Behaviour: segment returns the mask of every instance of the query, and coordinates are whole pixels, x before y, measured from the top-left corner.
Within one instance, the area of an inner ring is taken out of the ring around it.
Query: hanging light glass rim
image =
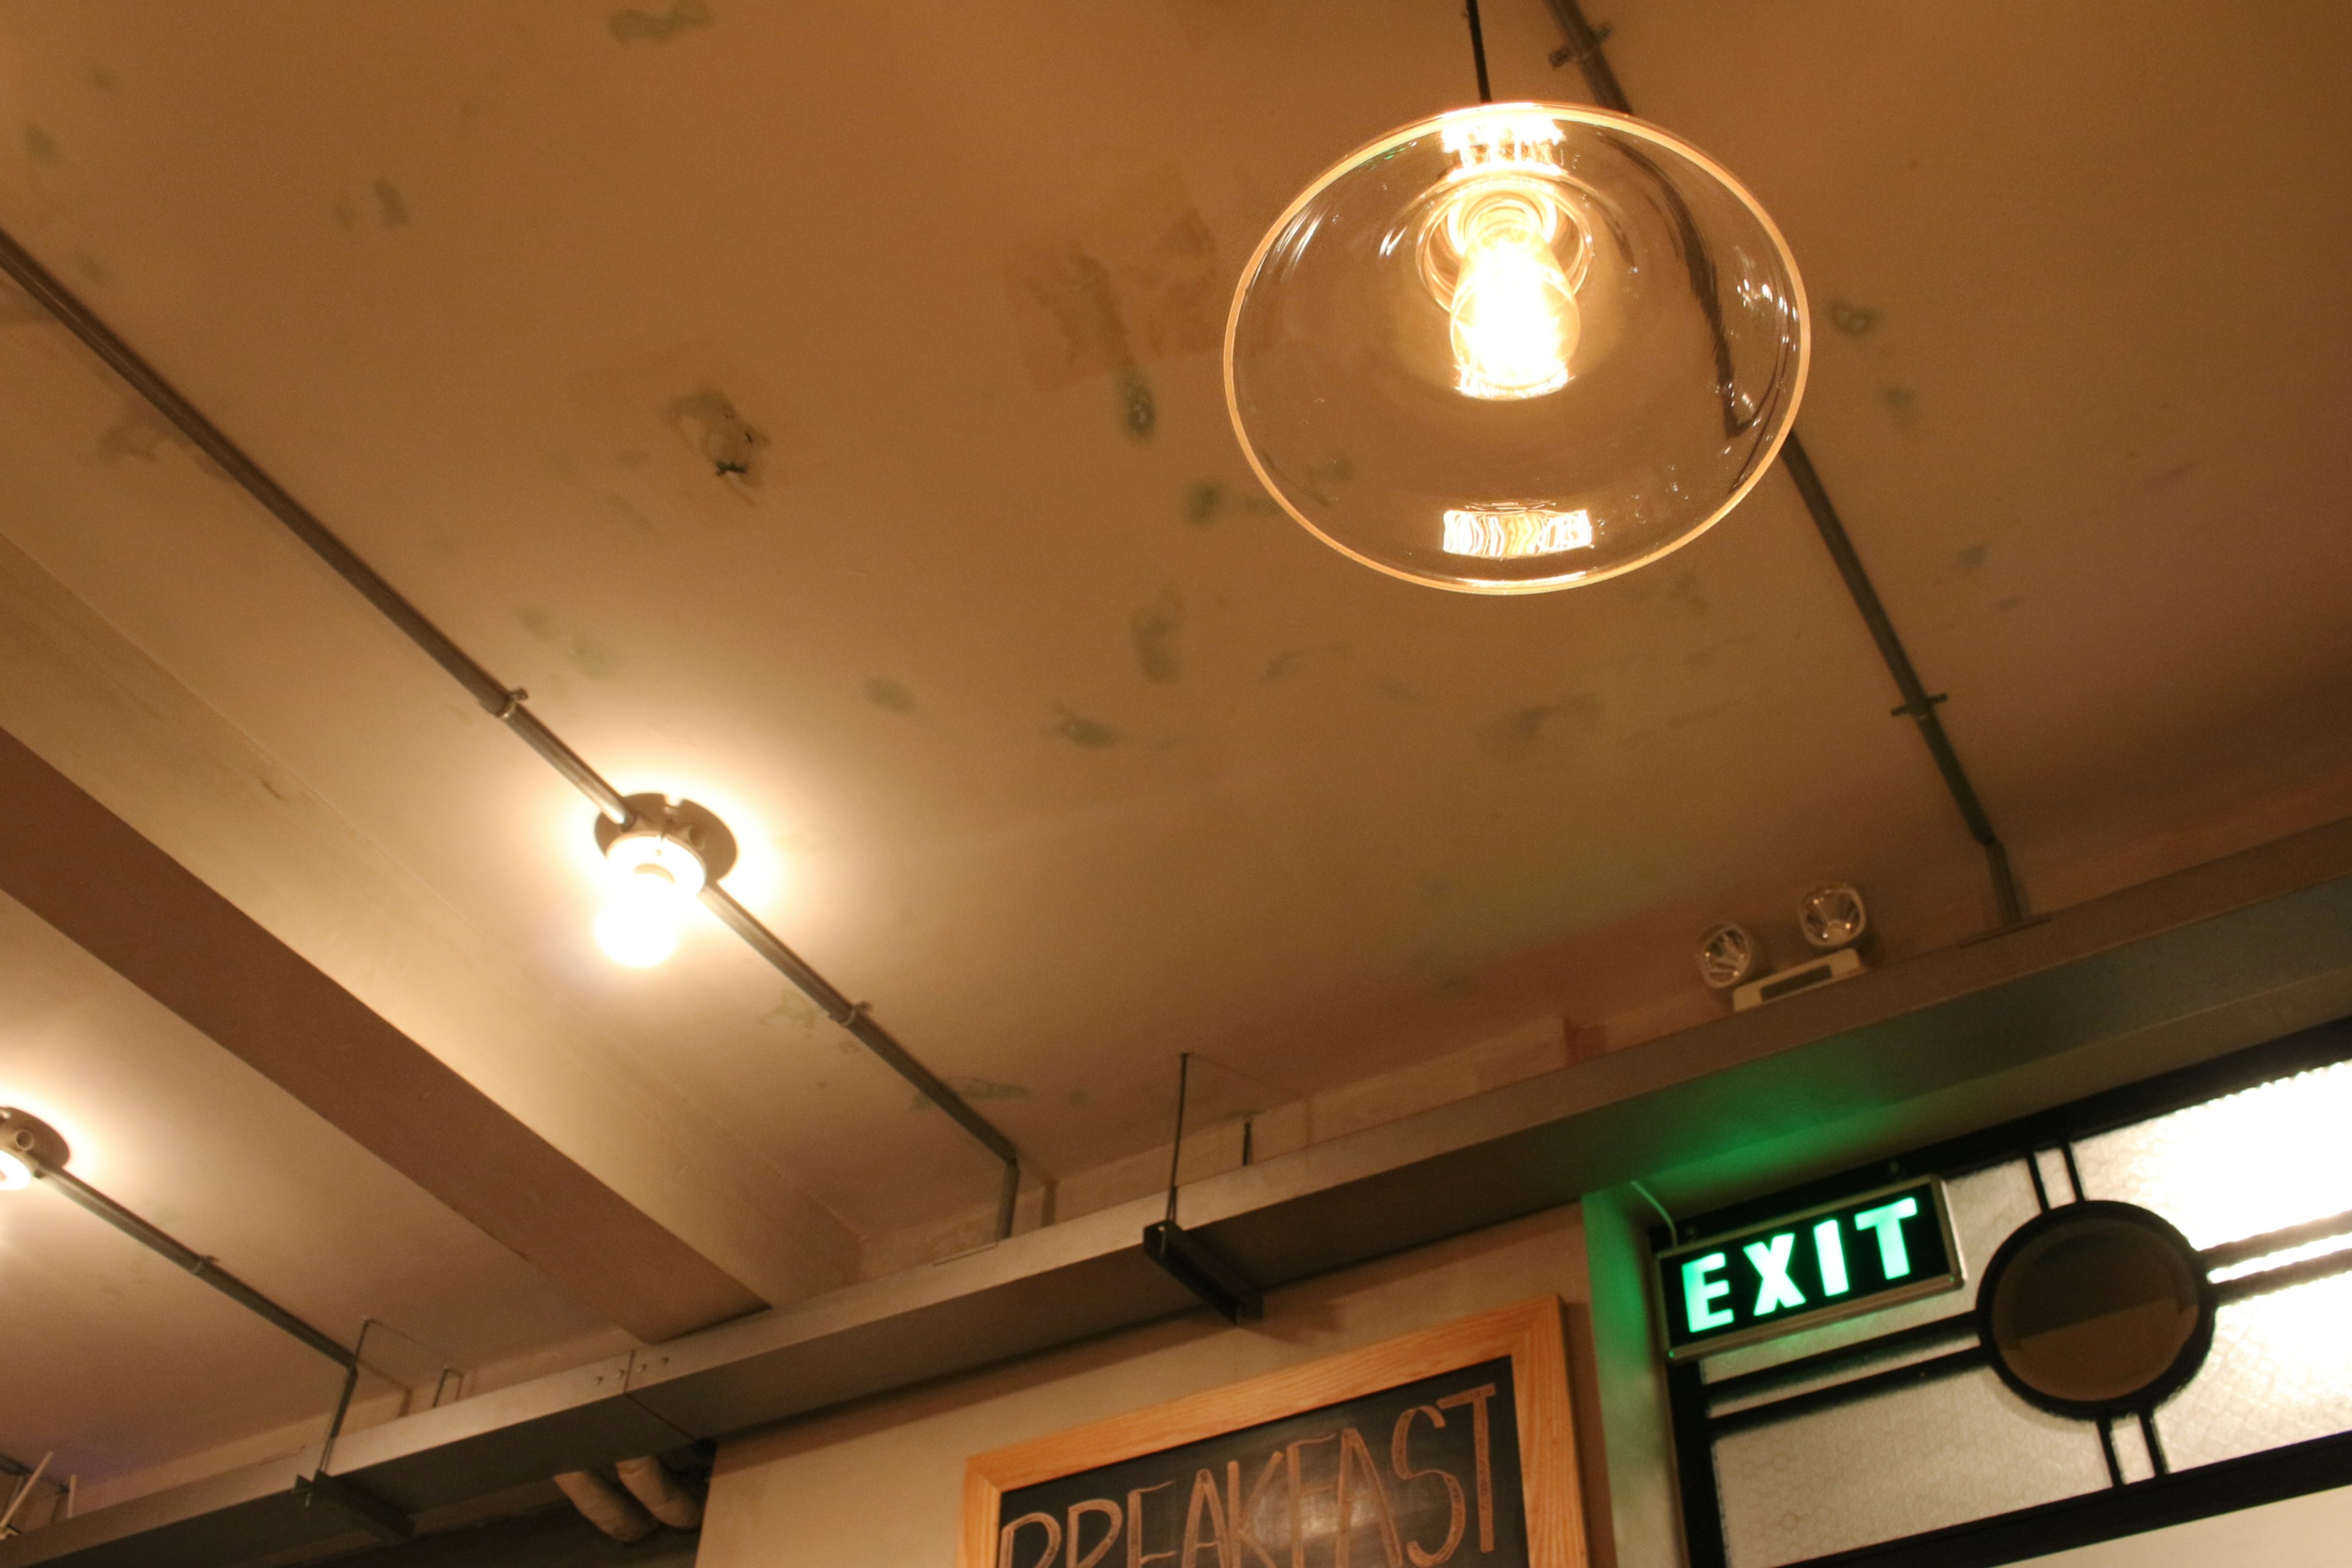
[[[1809,375],[1812,341],[1811,318],[1802,277],[1783,233],[1757,196],[1725,166],[1691,143],[1649,121],[1587,105],[1527,100],[1465,106],[1412,121],[1363,144],[1334,162],[1303,189],[1265,230],[1241,273],[1230,305],[1223,348],[1223,377],[1229,420],[1255,479],[1283,510],[1318,540],[1349,559],[1388,576],[1414,584],[1485,596],[1540,594],[1589,585],[1644,567],[1702,536],[1737,509],[1774,465],[1794,426]],[[1787,275],[1797,326],[1797,353],[1789,381],[1790,416],[1774,434],[1769,448],[1707,520],[1652,552],[1610,567],[1542,579],[1480,583],[1443,580],[1400,568],[1356,550],[1299,512],[1263,465],[1243,420],[1234,368],[1235,350],[1244,306],[1267,257],[1296,217],[1328,189],[1373,158],[1459,121],[1503,117],[1517,113],[1530,113],[1634,135],[1696,164],[1734,195],[1768,235]]]

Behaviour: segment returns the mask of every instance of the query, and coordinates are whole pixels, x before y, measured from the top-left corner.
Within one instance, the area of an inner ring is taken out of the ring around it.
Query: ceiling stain
[[[1686,668],[1695,671],[1704,671],[1712,666],[1719,655],[1729,649],[1746,649],[1753,647],[1758,640],[1757,634],[1751,630],[1733,634],[1694,649],[1685,655],[1682,662]]]
[[[1274,682],[1288,679],[1314,662],[1328,658],[1335,659],[1345,658],[1350,655],[1350,646],[1344,641],[1298,647],[1279,651],[1267,664],[1261,678],[1265,681]]]
[[[791,470],[787,457],[796,426],[788,404],[761,375],[714,343],[688,342],[628,357],[572,379],[572,395],[586,418],[593,447],[569,454],[577,483],[610,508],[621,501],[668,532],[690,521],[716,533],[740,531],[777,514],[769,510],[790,489]]]
[[[825,1016],[814,1002],[794,988],[782,991],[778,1005],[756,1019],[761,1026],[782,1025],[811,1032]]]
[[[1000,1081],[979,1077],[967,1076],[950,1079],[950,1085],[965,1100],[972,1101],[1001,1100],[1023,1100],[1034,1098],[1030,1087],[1019,1083]]]
[[[551,612],[541,606],[525,606],[516,611],[517,620],[535,639],[556,646],[558,655],[576,672],[593,680],[607,680],[616,676],[622,661],[617,653],[589,634],[574,632],[567,636]]]
[[[12,282],[0,278],[0,326],[46,321],[49,319],[47,311],[31,297]]]
[[[1202,527],[1213,526],[1228,510],[1264,514],[1278,511],[1276,503],[1253,485],[1245,493],[1235,493],[1215,479],[1204,479],[1186,488],[1182,498],[1181,513],[1186,522]]]
[[[620,661],[617,654],[596,639],[583,634],[573,636],[561,650],[565,662],[589,679],[602,680],[612,679],[617,672]]]
[[[1696,709],[1685,710],[1668,716],[1662,727],[1667,730],[1679,730],[1694,724],[1701,723],[1732,710],[1738,706],[1735,700],[1727,699]]]
[[[864,683],[863,690],[866,700],[873,706],[898,715],[911,717],[917,712],[918,703],[913,694],[906,686],[888,677],[877,675],[870,678]]]
[[[1131,619],[1130,629],[1136,661],[1145,679],[1155,683],[1173,683],[1181,678],[1182,663],[1179,639],[1184,617],[1183,600],[1172,588],[1163,592],[1153,605],[1138,611]]]
[[[2154,474],[2130,481],[2115,491],[2112,500],[2118,501],[2160,490],[2200,467],[2200,460],[2192,458],[2178,462]]]
[[[1581,690],[1558,701],[1525,706],[1487,725],[1481,735],[1482,748],[1491,755],[1507,761],[1521,761],[1538,752],[1547,733],[1561,720],[1585,733],[1596,732],[1601,726],[1604,704],[1600,693]]]
[[[109,286],[112,280],[111,271],[100,258],[86,250],[77,249],[71,253],[69,259],[77,273],[89,283],[100,286]]]
[[[1065,709],[1061,719],[1045,731],[1078,747],[1093,750],[1106,749],[1119,744],[1125,738],[1120,731],[1106,723]]]
[[[1956,552],[1953,557],[1954,563],[1964,572],[1979,572],[1986,564],[1991,549],[1990,542],[1979,542],[1967,545]]]
[[[23,139],[26,155],[35,162],[55,166],[63,160],[60,145],[50,133],[38,125],[29,124],[26,128]]]
[[[100,65],[91,65],[86,73],[84,79],[91,89],[102,91],[112,91],[118,84],[117,79],[108,68]]]
[[[407,227],[411,222],[411,213],[404,195],[396,184],[387,176],[378,176],[372,188],[376,200],[381,221],[385,228]]]
[[[608,26],[614,40],[624,46],[641,41],[662,45],[691,28],[711,26],[716,17],[705,0],[676,0],[667,12],[661,14],[633,7],[614,10],[608,17]]]
[[[1880,312],[1871,308],[1841,300],[1832,302],[1829,312],[1832,322],[1840,331],[1855,338],[1866,337],[1880,324],[1882,318]]]
[[[741,416],[729,395],[708,385],[672,400],[664,413],[667,421],[710,468],[712,474],[743,490],[755,491],[763,486],[767,473],[761,455],[771,444],[769,437]],[[628,463],[628,453],[620,457],[625,466],[640,466]]]
[[[1905,384],[1890,384],[1880,388],[1876,395],[1880,404],[1893,414],[1901,416],[1909,415],[1916,405],[1918,395],[1916,389]]]
[[[1149,441],[1156,428],[1157,417],[1156,404],[1149,381],[1139,369],[1130,366],[1120,374],[1118,384],[1118,405],[1123,426],[1131,437],[1139,441]]]
[[[153,463],[166,446],[185,446],[185,437],[142,399],[128,399],[115,421],[100,435],[93,456],[99,466],[111,468],[131,459]]]
[[[1003,273],[1023,357],[1034,387],[1047,391],[1106,373],[1125,377],[1141,364],[1187,353],[1213,352],[1222,344],[1226,283],[1214,237],[1173,168],[1154,173],[1074,223],[1034,237],[1008,254]]]

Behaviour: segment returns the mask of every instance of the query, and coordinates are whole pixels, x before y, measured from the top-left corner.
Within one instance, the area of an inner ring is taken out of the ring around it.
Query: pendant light
[[[1267,492],[1311,532],[1368,566],[1428,585],[1488,594],[1542,592],[1595,582],[1641,566],[1687,542],[1723,517],[1762,476],[1791,426],[1807,368],[1809,332],[1801,285],[1783,239],[1755,199],[1706,155],[1654,125],[1586,106],[1515,101],[1452,110],[1407,125],[1361,147],[1318,177],[1276,222],[1244,270],[1229,319],[1223,360],[1229,408],[1244,450]]]

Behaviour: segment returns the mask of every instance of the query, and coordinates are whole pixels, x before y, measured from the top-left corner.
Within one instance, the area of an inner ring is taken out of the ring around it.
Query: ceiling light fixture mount
[[[739,849],[731,832],[716,814],[693,801],[674,801],[657,792],[625,796],[632,816],[625,824],[600,814],[594,823],[594,837],[611,872],[609,896],[594,924],[598,944],[614,962],[632,967],[649,967],[667,960],[675,950],[685,913],[705,887],[723,877],[735,865]]]
[[[1332,165],[1277,219],[1244,271],[1228,320],[1224,364],[1229,408],[1244,451],[1270,496],[1324,542],[1379,571],[1430,585],[1484,594],[1533,593],[1594,583],[1654,561],[1717,522],[1763,476],[1790,432],[1806,374],[1811,338],[1801,284],[1785,243],[1759,204],[1723,167],[1673,134],[1629,116],[1580,105],[1525,101],[1455,109],[1391,132]]]
[[[65,1138],[44,1121],[20,1110],[0,1106],[0,1192],[26,1189],[43,1170],[63,1170],[70,1157],[70,1149]]]

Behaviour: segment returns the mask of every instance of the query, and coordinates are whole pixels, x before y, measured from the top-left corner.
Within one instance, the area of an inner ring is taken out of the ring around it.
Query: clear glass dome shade
[[[1516,103],[1455,110],[1402,129],[1358,151],[1318,179],[1276,224],[1244,272],[1226,331],[1226,387],[1237,434],[1261,481],[1292,515],[1328,543],[1381,571],[1436,586],[1482,593],[1540,592],[1596,581],[1640,566],[1695,538],[1730,510],[1768,468],[1792,422],[1805,374],[1810,338],[1801,283],[1783,240],[1754,198],[1702,153],[1648,124],[1581,106]]]

